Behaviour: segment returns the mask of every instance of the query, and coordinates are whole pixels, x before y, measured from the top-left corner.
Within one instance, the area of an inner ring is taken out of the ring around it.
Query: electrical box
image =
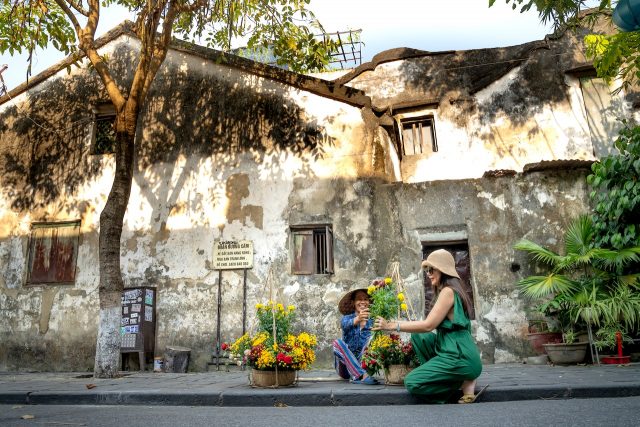
[[[133,288],[125,288],[122,295],[121,302],[122,309],[121,322],[121,353],[129,353],[138,352],[140,357],[140,369],[144,371],[145,359],[146,353],[151,353],[152,358],[155,350],[156,310],[157,290],[153,287],[137,287]]]

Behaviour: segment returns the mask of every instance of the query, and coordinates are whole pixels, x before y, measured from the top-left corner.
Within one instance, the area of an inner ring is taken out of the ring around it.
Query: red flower
[[[292,364],[293,360],[291,356],[288,355],[284,357],[284,362],[287,364]]]
[[[226,343],[222,343],[221,348],[224,352],[225,351],[229,349],[229,345]]]
[[[367,367],[367,362],[363,360],[361,363],[361,367],[364,369],[368,368]]]

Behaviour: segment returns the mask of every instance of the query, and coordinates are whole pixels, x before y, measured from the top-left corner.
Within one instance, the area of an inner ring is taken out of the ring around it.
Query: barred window
[[[427,117],[408,118],[400,120],[401,133],[402,154],[407,156],[425,154],[438,151],[434,119],[431,115]]]
[[[98,155],[105,154],[110,154],[115,152],[115,142],[116,138],[114,125],[116,116],[114,108],[112,104],[103,104],[96,107],[95,114],[94,140],[92,148],[92,154]]]
[[[292,273],[301,275],[322,274],[330,274],[334,272],[333,249],[333,235],[331,226],[325,224],[324,226],[304,227],[291,227],[292,243]]]

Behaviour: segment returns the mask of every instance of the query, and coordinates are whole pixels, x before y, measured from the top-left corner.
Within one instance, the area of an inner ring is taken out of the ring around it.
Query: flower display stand
[[[403,385],[405,376],[413,369],[408,366],[403,364],[398,364],[396,365],[391,365],[384,370],[385,376],[385,384],[390,385]]]
[[[296,380],[296,370],[278,370],[277,375],[275,370],[262,370],[252,369],[251,376],[251,385],[255,387],[266,387],[289,386],[293,385]]]

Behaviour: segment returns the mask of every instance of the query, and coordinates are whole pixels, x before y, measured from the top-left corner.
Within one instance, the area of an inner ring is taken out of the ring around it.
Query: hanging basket
[[[290,386],[294,384],[296,380],[296,370],[278,370],[277,375],[275,370],[261,370],[253,369],[251,375],[251,385],[255,387],[267,387]]]
[[[398,364],[396,365],[391,365],[384,370],[385,376],[385,384],[390,385],[403,385],[405,376],[413,369],[408,366],[403,364]]]

